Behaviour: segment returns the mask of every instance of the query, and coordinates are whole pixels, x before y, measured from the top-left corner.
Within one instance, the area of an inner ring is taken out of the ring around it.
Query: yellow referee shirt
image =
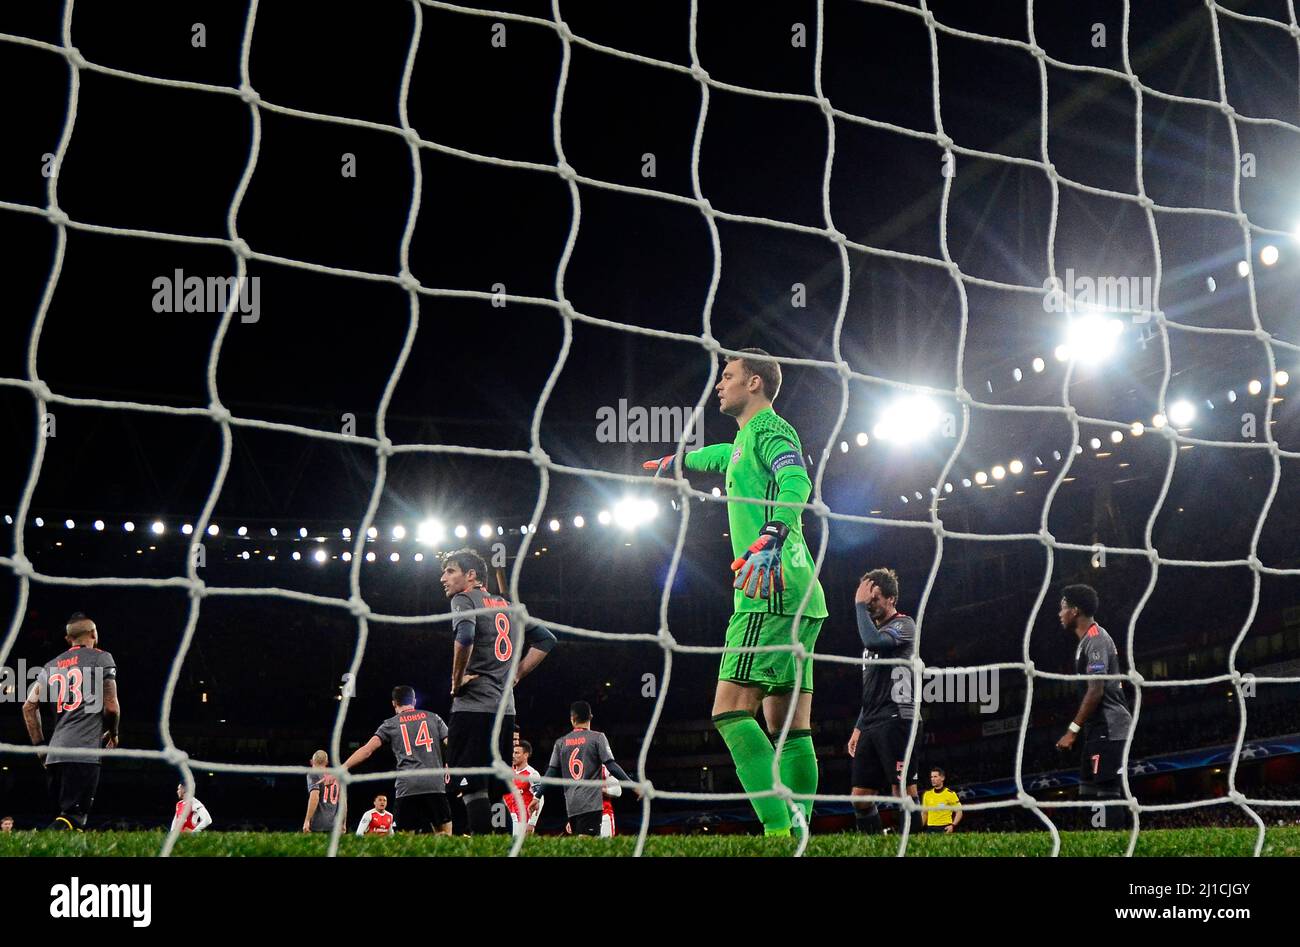
[[[923,806],[948,805],[960,808],[960,802],[956,794],[950,789],[945,787],[942,791],[937,792],[932,789],[925,791],[923,798]],[[927,827],[941,827],[952,824],[954,813],[948,810],[932,810],[927,813]]]

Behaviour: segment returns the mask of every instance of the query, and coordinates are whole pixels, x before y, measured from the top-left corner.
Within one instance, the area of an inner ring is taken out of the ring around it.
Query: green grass
[[[19,832],[0,836],[0,856],[156,856],[166,835],[156,832],[93,832],[89,833]],[[180,838],[173,854],[180,856],[324,856],[329,838],[286,833],[208,833]],[[509,852],[510,838],[499,836],[472,838],[399,835],[391,837],[341,838],[340,856],[502,856]],[[947,836],[916,836],[909,839],[908,856],[1047,856],[1052,844],[1047,832],[1021,833],[970,833]],[[1255,829],[1227,828],[1143,830],[1135,854],[1140,856],[1251,855],[1256,837]],[[796,850],[794,841],[765,839],[755,836],[730,835],[722,836],[649,836],[645,854],[652,856],[789,856]],[[524,856],[631,856],[635,837],[622,836],[613,840],[545,837],[529,839],[522,850]],[[813,837],[805,854],[816,857],[892,856],[897,852],[898,836],[867,837],[845,832]],[[1115,856],[1124,854],[1128,836],[1121,832],[1062,832],[1062,856]],[[1265,856],[1300,856],[1300,826],[1268,829],[1263,850]]]

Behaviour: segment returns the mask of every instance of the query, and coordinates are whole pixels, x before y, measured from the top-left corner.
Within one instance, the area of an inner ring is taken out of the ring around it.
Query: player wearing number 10
[[[487,565],[473,549],[460,549],[446,555],[441,580],[446,595],[451,601],[455,636],[451,690],[453,697],[449,725],[448,764],[454,768],[488,766],[511,759],[515,709],[513,687],[543,661],[557,640],[547,628],[536,624],[524,631],[513,626],[509,601],[503,596],[493,596],[486,587]],[[470,834],[486,834],[492,831],[489,789],[493,784],[486,775],[465,776],[464,797]],[[497,709],[504,701],[505,709],[495,754],[491,738]],[[508,679],[514,650],[522,643],[525,647],[514,680]],[[480,610],[477,616],[456,617],[457,612]],[[507,783],[500,792],[512,791]]]
[[[807,591],[809,596],[797,629],[798,641],[811,653],[828,611],[802,531],[801,510],[773,502],[806,503],[812,490],[797,432],[771,408],[781,386],[781,367],[762,350],[751,348],[726,361],[716,391],[721,412],[735,419],[740,430],[732,444],[716,444],[683,454],[684,468],[725,474],[727,496],[767,502],[727,504],[735,575],[734,611],[726,631],[727,648],[793,645],[794,617]],[[713,708],[713,721],[733,757],[740,782],[747,793],[771,791],[774,747],[754,717],[761,704],[770,733],[783,727],[795,685],[797,663],[791,651],[724,653]],[[795,713],[779,762],[780,781],[797,795],[815,795],[818,783],[817,761],[811,735],[812,659],[803,662]],[[751,800],[767,835],[789,835],[790,810],[782,799],[770,795]],[[664,471],[673,463],[670,456],[643,466]],[[812,801],[798,802],[806,823],[811,817]]]

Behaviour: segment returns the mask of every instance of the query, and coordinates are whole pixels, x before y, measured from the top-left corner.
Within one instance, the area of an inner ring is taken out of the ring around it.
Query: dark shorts
[[[73,827],[83,829],[93,804],[100,777],[101,764],[65,762],[49,764],[46,768],[47,783],[52,798],[59,811],[59,816],[69,821]]]
[[[890,786],[899,784],[912,721],[896,717],[873,725],[861,731],[852,764],[852,787],[874,789],[883,794]],[[919,764],[923,734],[923,725],[919,725],[910,763],[910,774],[905,783],[912,784],[918,782]]]
[[[1081,785],[1080,795],[1119,795],[1122,787],[1119,772],[1121,767],[1124,744],[1124,739],[1110,739],[1104,734],[1089,734],[1085,731],[1079,772]]]
[[[926,834],[947,834],[947,826],[926,826],[925,829]]]
[[[448,746],[447,763],[449,767],[472,767],[489,766],[494,762],[490,740],[496,713],[486,712],[461,711],[451,713],[448,723]],[[503,719],[497,747],[500,759],[508,765],[512,758],[514,715],[506,715]],[[492,786],[491,777],[480,775],[464,777],[467,781],[465,785],[461,785],[462,776],[453,775],[448,788],[452,792],[465,792],[486,791]]]
[[[583,813],[570,817],[569,822],[573,835],[599,836],[603,813],[600,809],[592,812]]]
[[[439,831],[442,826],[452,821],[451,811],[446,793],[425,793],[414,795],[397,797],[395,814],[396,832],[428,833]]]

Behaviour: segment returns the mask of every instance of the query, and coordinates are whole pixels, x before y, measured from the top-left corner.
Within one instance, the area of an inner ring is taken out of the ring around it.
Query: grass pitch
[[[0,856],[153,856],[159,852],[166,834],[161,831],[136,832],[17,832],[0,836]],[[224,857],[298,857],[325,856],[328,846],[328,837],[287,833],[208,832],[179,838],[174,856]],[[347,857],[407,856],[424,857],[505,856],[512,840],[504,836],[466,838],[397,835],[390,837],[341,837],[339,855]],[[907,856],[1042,857],[1051,853],[1051,838],[1047,832],[1001,833],[976,832],[946,836],[910,836]],[[1141,832],[1134,854],[1140,856],[1251,856],[1257,831],[1243,828],[1154,829]],[[795,841],[738,835],[704,836],[649,836],[644,854],[654,857],[782,857],[794,854]],[[606,839],[551,837],[529,838],[520,855],[527,857],[605,857],[632,856],[636,844],[635,835]],[[890,857],[897,853],[898,836],[865,837],[851,832],[812,837],[805,855],[813,857]],[[1061,832],[1061,856],[1121,856],[1126,851],[1128,832]],[[1262,852],[1264,856],[1300,856],[1300,827],[1269,828]]]

